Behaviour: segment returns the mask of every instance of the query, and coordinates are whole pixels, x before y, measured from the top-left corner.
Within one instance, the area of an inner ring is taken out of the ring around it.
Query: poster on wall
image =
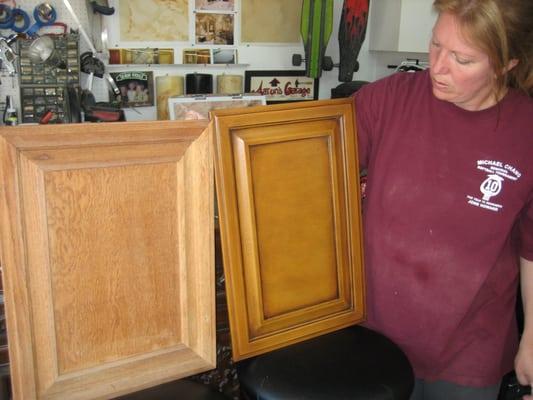
[[[188,0],[119,0],[119,9],[120,41],[189,41],[189,11]]]
[[[122,106],[125,107],[135,107],[154,106],[153,73],[152,71],[128,71],[126,72],[111,73],[111,75],[119,89],[121,94]]]
[[[205,10],[226,11],[234,11],[235,3],[234,5],[235,0],[195,0],[195,6],[196,10]]]
[[[250,43],[297,43],[301,42],[300,29],[300,22],[303,0],[241,0],[241,42]]]
[[[258,94],[266,96],[267,104],[297,101],[315,100],[318,99],[318,80],[305,76],[305,71],[245,71],[245,93],[249,93]]]
[[[233,45],[234,41],[234,14],[204,13],[196,13],[195,26],[195,42],[200,45],[205,44]]]

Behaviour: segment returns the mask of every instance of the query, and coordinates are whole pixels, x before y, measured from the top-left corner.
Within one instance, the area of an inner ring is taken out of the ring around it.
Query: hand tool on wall
[[[102,61],[95,57],[92,52],[85,52],[80,57],[80,65],[81,71],[89,75],[87,82],[87,88],[82,90],[80,96],[80,106],[84,113],[85,121],[96,122],[104,122],[124,121],[124,114],[119,106],[114,106],[108,103],[97,103],[92,91],[93,76],[103,78],[105,74],[105,67]]]
[[[109,2],[106,0],[86,0],[87,12],[89,20],[89,25],[91,29],[91,33],[92,41],[96,50],[100,52],[107,50],[107,30],[102,23],[102,17],[107,16],[114,15],[115,9],[109,6]]]
[[[353,73],[358,71],[359,65],[357,60],[360,50],[365,38],[369,11],[369,0],[344,0],[338,36],[340,54],[339,71],[339,81],[344,82],[348,82],[352,81]]]
[[[2,64],[6,69],[10,76],[15,73],[15,65],[14,65],[16,58],[16,54],[10,46],[17,40],[17,35],[13,35],[7,38],[0,37],[0,59]]]
[[[12,30],[16,33],[6,38],[0,36],[0,58],[2,64],[10,75],[15,74],[15,67],[14,63],[17,55],[10,46],[18,39],[20,34],[24,33],[31,37],[37,36],[37,31],[42,27],[54,24],[57,17],[56,10],[48,3],[41,3],[34,8],[33,14],[35,22],[30,28],[30,17],[25,11],[19,8],[14,8],[10,7],[5,4],[0,4],[0,29]]]
[[[43,27],[51,25],[55,23],[57,17],[57,13],[54,7],[48,3],[40,3],[34,8],[33,12],[34,24],[30,26],[31,23],[29,14],[20,8],[11,8],[4,4],[0,4],[0,29],[10,29],[17,33],[24,33],[28,36],[33,37],[37,35],[38,30]]]
[[[97,51],[93,43],[87,34],[85,30],[79,20],[72,6],[68,0],[62,0],[65,6],[78,26],[79,31],[81,35],[85,40],[88,46],[93,57],[96,57]],[[120,91],[117,86],[113,79],[108,72],[104,71],[103,77],[111,89],[113,94],[116,96],[120,96]]]

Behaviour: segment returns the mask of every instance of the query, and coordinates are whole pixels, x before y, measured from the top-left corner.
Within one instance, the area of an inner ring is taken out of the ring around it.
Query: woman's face
[[[433,29],[433,34],[430,45],[429,57],[430,65],[430,74],[432,81],[433,94],[439,99],[448,101],[466,110],[480,110],[490,107],[496,103],[495,92],[496,77],[486,54],[466,41],[461,32],[455,17],[451,14],[444,12],[439,17]]]

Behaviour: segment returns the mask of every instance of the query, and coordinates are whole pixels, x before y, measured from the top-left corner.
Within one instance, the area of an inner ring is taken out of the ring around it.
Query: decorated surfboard
[[[325,51],[331,35],[333,27],[333,0],[303,0],[302,8],[300,29],[305,51],[306,69],[306,76],[314,78],[320,78],[323,69],[327,70],[331,70],[333,66],[330,58],[325,58]]]
[[[359,69],[358,58],[360,50],[365,38],[369,11],[369,0],[344,0],[338,35],[340,55],[339,72],[339,81],[344,82],[348,82],[352,81],[353,73]]]

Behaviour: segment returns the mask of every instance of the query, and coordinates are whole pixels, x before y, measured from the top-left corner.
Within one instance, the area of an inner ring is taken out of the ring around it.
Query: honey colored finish
[[[2,187],[0,204],[3,276],[14,394],[14,399],[101,399],[113,397],[214,368],[216,359],[215,336],[214,241],[212,135],[205,122],[159,122],[99,124],[5,128],[0,131],[0,151]]]
[[[263,266],[262,270],[261,289],[263,298],[264,318],[268,319],[334,299],[338,297],[335,257],[332,197],[330,185],[328,142],[328,138],[313,138],[315,139],[289,141],[263,146],[251,146],[250,151],[250,164],[256,215],[258,252]],[[305,265],[307,270],[305,275],[291,268],[292,263]],[[323,251],[313,255],[308,249],[323,247]],[[315,229],[305,222],[314,220],[315,225],[324,229]],[[299,199],[307,198],[307,203],[301,204]],[[318,168],[308,169],[314,163]],[[315,282],[321,282],[320,286],[315,287]],[[272,165],[283,166],[272,169]],[[291,197],[286,197],[285,193],[291,193]],[[288,226],[287,221],[296,222]]]
[[[359,186],[353,105],[350,99],[340,99],[212,112],[215,126],[215,142],[217,189],[229,315],[234,359],[240,359],[259,354],[362,321],[364,317],[363,259],[362,254]]]

